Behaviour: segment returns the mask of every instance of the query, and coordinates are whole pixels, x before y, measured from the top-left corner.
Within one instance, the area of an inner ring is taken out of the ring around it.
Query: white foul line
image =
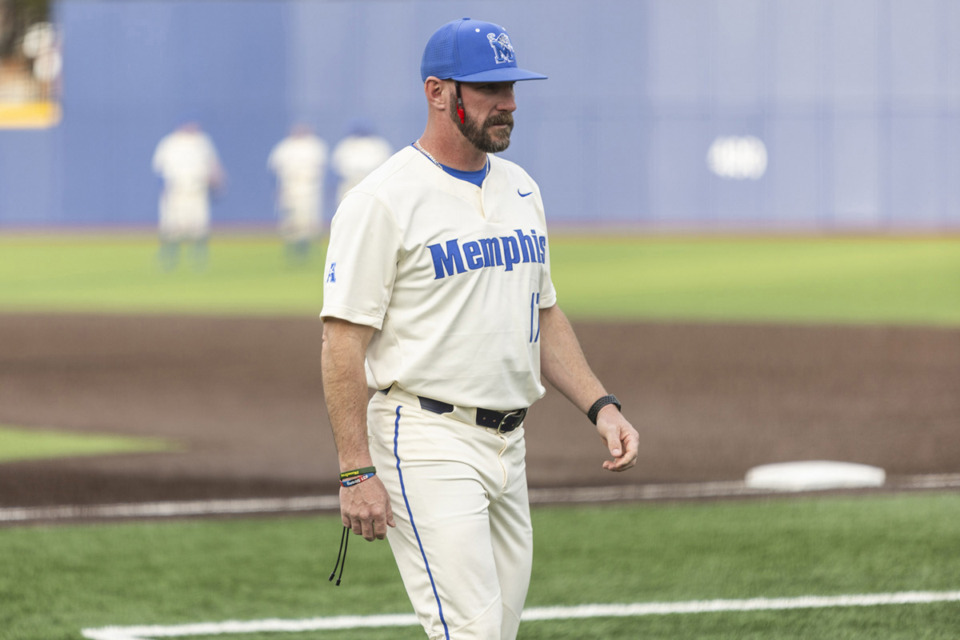
[[[759,611],[798,609],[960,602],[960,591],[941,592],[909,592],[829,596],[803,596],[791,598],[757,598],[737,600],[715,600],[621,604],[593,604],[568,607],[546,607],[526,609],[521,616],[524,621],[534,621],[607,617],[633,617],[655,615]],[[412,626],[417,624],[416,616],[410,614],[367,616],[343,616],[294,620],[272,619],[249,621],[229,621],[214,623],[198,623],[173,626],[147,626],[109,627],[82,630],[83,636],[89,640],[154,640],[158,638],[273,632],[293,632]]]
[[[14,507],[0,508],[0,524],[84,520],[195,517],[226,515],[247,515],[331,511],[339,511],[338,495],[322,495],[285,498],[265,498],[88,505],[71,505],[40,507]],[[570,504],[606,502],[628,502],[671,499],[692,499],[771,495],[784,495],[784,492],[747,487],[743,481],[719,481],[715,482],[529,489],[530,504]],[[908,476],[887,484],[887,488],[895,490],[927,490],[960,488],[960,474],[940,474]]]
[[[287,498],[239,499],[94,505],[72,505],[41,507],[1,508],[0,513],[0,522],[33,522],[67,520],[94,520],[105,519],[152,518],[228,515],[251,515],[273,513],[291,513],[309,511],[339,510],[338,495]]]

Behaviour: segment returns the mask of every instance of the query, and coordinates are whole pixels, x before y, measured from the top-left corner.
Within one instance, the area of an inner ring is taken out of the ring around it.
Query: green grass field
[[[960,238],[755,238],[573,237],[560,235],[551,240],[553,274],[563,308],[574,318],[646,319],[692,321],[740,321],[872,323],[960,326]],[[213,239],[209,269],[196,273],[187,266],[168,274],[156,267],[156,240],[149,235],[104,237],[76,235],[51,237],[23,236],[0,237],[0,311],[50,311],[316,315],[322,304],[322,255],[306,268],[296,269],[286,266],[278,240],[271,237],[229,237]]]
[[[39,430],[0,425],[0,463],[18,460],[26,460],[72,456],[98,455],[116,453],[150,452],[169,451],[175,450],[176,445],[156,438],[131,437],[108,434],[83,434],[52,430]]]
[[[960,493],[914,494],[544,508],[535,508],[536,562],[527,606],[537,607],[929,591],[960,591]],[[337,515],[0,528],[0,640],[82,640],[82,630],[110,626],[166,625],[188,638],[181,625],[229,620],[295,619],[411,612],[386,544],[354,541],[341,588],[327,583],[340,535]],[[564,309],[574,318],[752,322],[826,322],[960,327],[960,239],[821,238],[789,239],[556,237],[551,242],[554,276]],[[321,304],[322,263],[296,270],[285,266],[279,243],[268,237],[215,238],[207,271],[163,273],[156,268],[153,236],[0,236],[0,312],[214,313],[317,315]],[[960,626],[960,601],[923,604],[525,621],[520,636],[523,640],[617,638],[692,638],[713,640],[839,638],[847,640],[954,639]],[[403,640],[423,637],[417,626],[328,631],[236,633],[217,635],[226,640],[316,640],[360,636],[367,640]]]
[[[955,493],[734,502],[535,508],[536,561],[527,607],[602,603],[617,604],[923,591],[960,590],[960,556],[955,552],[960,533],[960,496]],[[341,533],[338,516],[326,516],[0,529],[0,552],[6,560],[0,579],[0,626],[4,640],[77,640],[83,628],[276,619],[297,620],[353,614],[411,613],[387,544],[354,540],[341,587],[327,582]],[[883,606],[590,618],[525,622],[521,628],[522,640],[610,638],[794,639],[822,637],[851,639],[954,639],[960,626],[960,602]],[[232,640],[297,640],[362,636],[367,640],[403,640],[423,637],[417,626],[349,630],[221,635]]]

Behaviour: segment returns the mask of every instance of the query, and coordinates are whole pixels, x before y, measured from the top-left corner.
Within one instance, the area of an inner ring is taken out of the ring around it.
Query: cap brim
[[[494,69],[472,74],[457,76],[450,78],[456,81],[471,83],[488,82],[511,82],[529,80],[547,79],[547,76],[530,71],[514,67]]]

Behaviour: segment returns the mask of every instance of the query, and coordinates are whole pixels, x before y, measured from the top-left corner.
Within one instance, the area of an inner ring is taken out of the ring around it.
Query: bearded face
[[[497,113],[487,118],[482,124],[465,114],[465,121],[461,123],[456,110],[456,96],[451,96],[450,107],[449,111],[452,119],[462,134],[478,149],[487,153],[495,153],[503,151],[508,148],[514,123],[512,113],[506,112]]]

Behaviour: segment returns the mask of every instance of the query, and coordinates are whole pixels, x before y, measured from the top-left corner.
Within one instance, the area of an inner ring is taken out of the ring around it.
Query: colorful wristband
[[[376,473],[376,468],[371,466],[349,471],[339,473],[340,480],[345,480],[357,476],[370,473]]]
[[[340,473],[340,483],[342,487],[350,487],[361,483],[377,475],[375,467],[365,467],[358,469]]]
[[[341,480],[340,483],[342,487],[351,487],[361,483],[375,476],[375,473],[369,473],[353,477],[345,480]]]

